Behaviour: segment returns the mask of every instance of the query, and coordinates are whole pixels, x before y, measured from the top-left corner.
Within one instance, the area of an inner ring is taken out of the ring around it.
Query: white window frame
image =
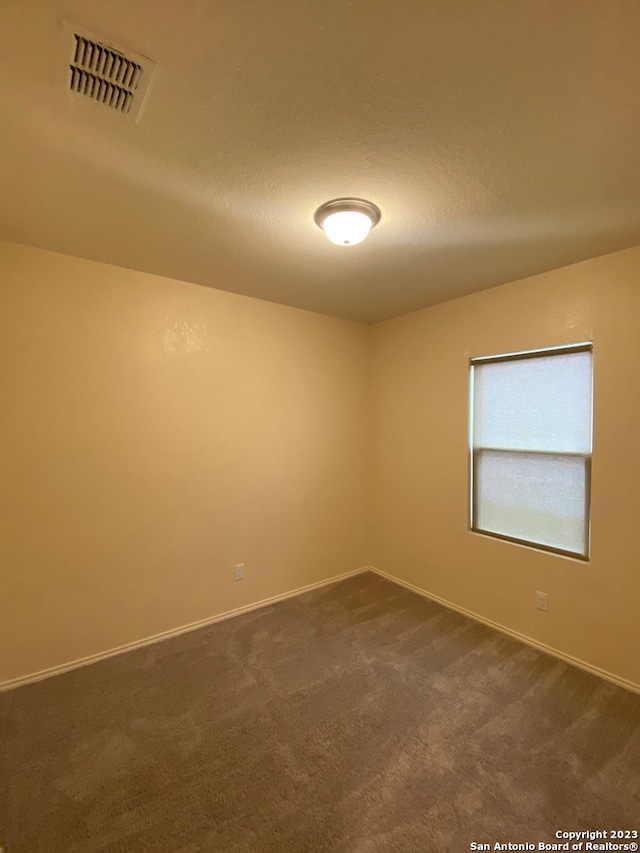
[[[542,451],[518,451],[486,447],[478,448],[474,447],[474,365],[568,354],[575,352],[590,352],[593,359],[593,342],[583,342],[575,344],[482,357],[469,358],[469,528],[472,532],[500,540],[518,544],[531,548],[584,561],[589,561],[590,555],[591,511],[591,484],[592,452],[586,453]],[[482,453],[488,451],[527,455],[537,454],[560,457],[579,457],[585,461],[585,553],[566,550],[545,544],[482,529],[476,524],[476,509],[478,504],[476,487],[478,459]],[[593,387],[591,393],[591,402],[593,410]]]

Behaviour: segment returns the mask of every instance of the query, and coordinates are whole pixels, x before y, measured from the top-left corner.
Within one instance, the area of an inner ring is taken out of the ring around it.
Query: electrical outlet
[[[239,581],[244,579],[245,573],[245,563],[235,564],[235,581]]]
[[[542,611],[548,612],[549,608],[548,601],[548,596],[546,592],[536,591],[536,608]]]

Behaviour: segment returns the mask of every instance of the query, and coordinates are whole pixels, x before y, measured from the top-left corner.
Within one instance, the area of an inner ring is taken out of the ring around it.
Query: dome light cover
[[[317,210],[314,217],[317,225],[322,228],[330,241],[338,245],[350,246],[360,243],[368,236],[369,232],[381,219],[381,212],[377,206],[365,200],[352,198],[345,198],[331,201],[324,204]]]

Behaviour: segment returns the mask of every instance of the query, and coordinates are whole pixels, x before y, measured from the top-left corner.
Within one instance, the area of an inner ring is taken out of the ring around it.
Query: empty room
[[[460,853],[477,850],[638,850],[640,828],[640,336],[640,5],[634,0],[338,0],[283,2],[268,0],[4,0],[0,5],[0,603],[0,853]]]

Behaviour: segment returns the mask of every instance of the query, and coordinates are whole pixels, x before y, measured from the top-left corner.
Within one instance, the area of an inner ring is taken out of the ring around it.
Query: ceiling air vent
[[[73,93],[102,105],[112,110],[135,119],[139,114],[155,65],[152,60],[116,46],[81,29],[65,22],[65,30],[71,42],[70,58],[68,69],[68,89]]]

